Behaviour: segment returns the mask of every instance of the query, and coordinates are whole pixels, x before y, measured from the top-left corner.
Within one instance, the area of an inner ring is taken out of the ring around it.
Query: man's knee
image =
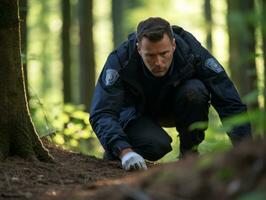
[[[178,93],[176,96],[176,100],[178,101],[181,99],[186,102],[192,104],[198,104],[207,103],[209,100],[209,92],[205,86],[203,82],[197,79],[192,79],[184,82],[178,89]]]
[[[141,155],[146,159],[152,161],[160,159],[162,157],[171,150],[171,144],[172,140],[170,136],[166,133],[156,121],[149,117],[143,116],[140,117],[130,123],[125,129],[126,134],[128,135],[129,141],[135,151]]]
[[[171,140],[151,140],[149,143],[144,146],[143,146],[140,148],[136,149],[137,152],[141,154],[144,158],[151,161],[155,161],[160,159],[161,158],[165,155],[172,150],[171,144]]]
[[[195,129],[197,130],[189,131],[180,131],[179,138],[180,136],[180,149],[186,149],[188,150],[195,146],[197,146],[204,140],[205,136],[204,130],[203,130]]]

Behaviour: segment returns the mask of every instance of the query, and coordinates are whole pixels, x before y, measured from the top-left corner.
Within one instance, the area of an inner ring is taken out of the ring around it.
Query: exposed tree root
[[[18,156],[26,159],[30,161],[54,162],[52,157],[43,145],[36,132],[32,124],[33,123],[28,123],[24,124],[20,122],[17,123],[12,125],[11,124],[5,125],[0,125],[0,160],[4,160],[5,159],[9,156],[17,155]]]

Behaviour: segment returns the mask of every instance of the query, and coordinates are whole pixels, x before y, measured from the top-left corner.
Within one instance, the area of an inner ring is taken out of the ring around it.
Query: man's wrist
[[[121,150],[119,154],[119,158],[121,159],[124,155],[130,152],[134,152],[133,149],[129,148],[124,148],[126,149]]]
[[[119,140],[115,141],[110,147],[109,145],[109,150],[110,148],[112,152],[115,157],[120,158],[120,154],[123,149],[132,148],[132,146],[126,141],[122,140]]]

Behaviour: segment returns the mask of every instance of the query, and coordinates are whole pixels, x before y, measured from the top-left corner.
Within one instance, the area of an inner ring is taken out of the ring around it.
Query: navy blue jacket
[[[127,140],[127,136],[123,130],[127,123],[138,116],[143,112],[145,99],[140,81],[138,78],[143,71],[140,65],[141,58],[137,51],[136,44],[136,34],[134,33],[129,36],[128,40],[123,43],[115,50],[110,54],[101,73],[97,84],[95,90],[90,112],[90,122],[94,131],[105,149],[117,156],[120,150],[131,147]],[[211,103],[217,111],[221,119],[245,112],[247,108],[241,101],[237,91],[221,65],[218,62],[195,38],[192,34],[177,26],[173,26],[174,33],[176,44],[176,49],[174,53],[174,58],[179,62],[174,62],[175,72],[167,82],[173,86],[177,86],[184,80],[192,78],[198,78],[203,82],[210,92]],[[233,141],[236,141],[251,134],[250,123],[235,127],[228,135]]]

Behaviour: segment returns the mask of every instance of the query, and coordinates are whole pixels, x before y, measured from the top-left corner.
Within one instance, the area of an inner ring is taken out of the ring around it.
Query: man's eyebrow
[[[145,55],[152,56],[157,55],[154,53],[145,53]]]
[[[159,53],[161,54],[166,53],[170,51],[171,50],[165,50],[161,52]]]

